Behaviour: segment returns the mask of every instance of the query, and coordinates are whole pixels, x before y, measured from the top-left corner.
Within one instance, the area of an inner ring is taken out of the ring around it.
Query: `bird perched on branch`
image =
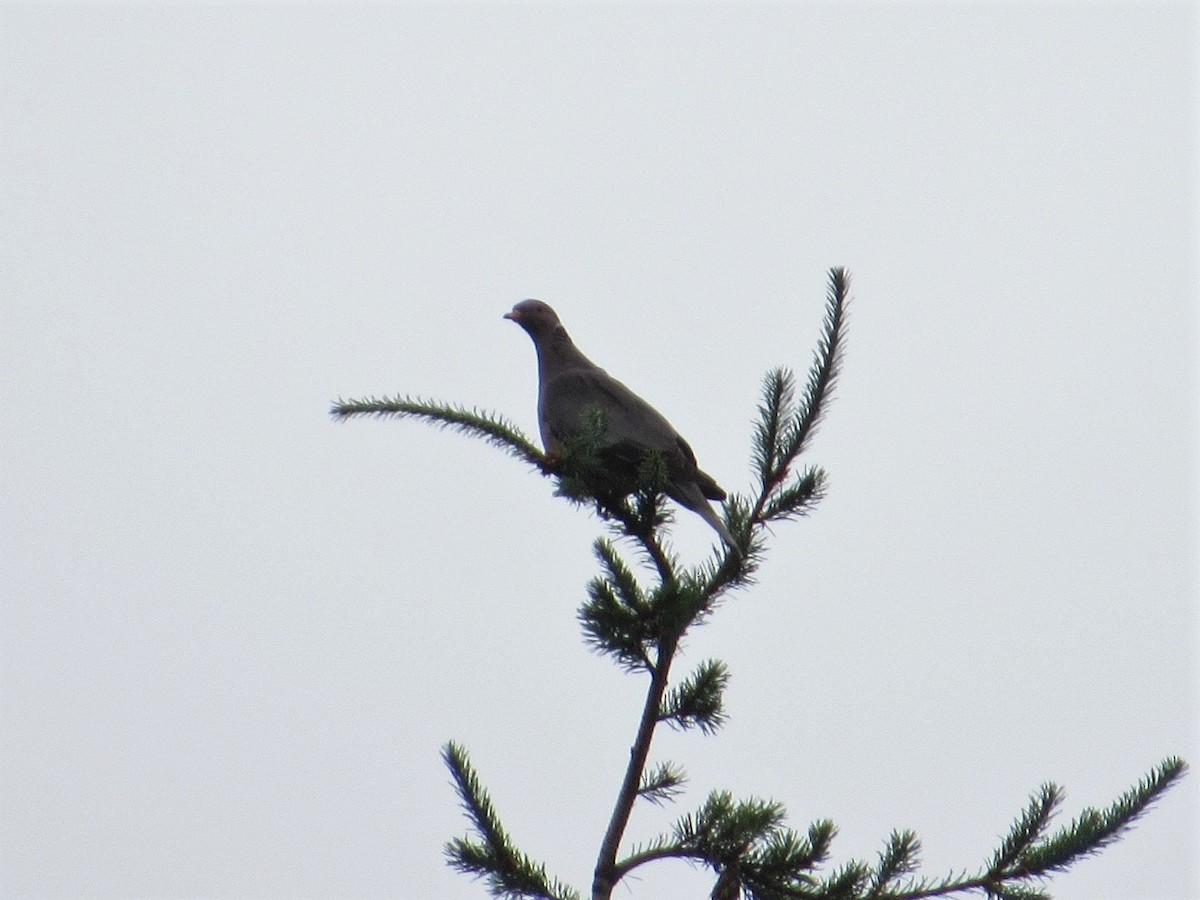
[[[657,452],[666,468],[663,492],[682,506],[700,515],[735,553],[740,553],[730,532],[708,501],[725,499],[726,493],[711,476],[699,469],[691,447],[658,411],[591,361],[574,344],[554,310],[544,302],[531,299],[520,302],[504,317],[520,325],[530,336],[537,352],[539,381],[538,416],[543,447],[552,459],[560,458],[565,448],[598,423],[596,449],[601,465],[601,484],[592,484],[593,489],[625,496],[638,488],[640,474],[648,456]]]

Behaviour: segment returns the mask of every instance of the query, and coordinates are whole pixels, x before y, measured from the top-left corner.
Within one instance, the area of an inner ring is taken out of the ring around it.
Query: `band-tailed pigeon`
[[[531,337],[537,351],[539,383],[538,414],[542,442],[548,455],[558,458],[567,442],[589,427],[589,409],[599,410],[604,430],[597,449],[604,466],[603,489],[623,496],[636,489],[639,467],[650,451],[657,451],[665,462],[667,479],[664,492],[682,506],[699,514],[735,553],[739,552],[731,534],[707,500],[725,500],[726,494],[710,475],[699,469],[692,449],[659,412],[584,356],[574,344],[553,309],[544,302],[531,299],[520,302],[503,317],[518,323]]]

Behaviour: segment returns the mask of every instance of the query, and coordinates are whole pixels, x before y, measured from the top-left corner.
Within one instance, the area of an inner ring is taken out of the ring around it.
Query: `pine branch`
[[[641,785],[658,716],[666,690],[671,666],[677,647],[677,640],[668,637],[659,642],[652,668],[650,683],[627,766],[612,814],[602,842],[594,872],[592,894],[593,900],[600,900],[611,897],[612,889],[623,874],[617,863],[618,850]]]
[[[681,793],[686,782],[686,777],[681,769],[669,762],[662,762],[644,774],[637,794],[642,798],[656,805],[662,805],[671,800]]]
[[[821,468],[808,468],[790,484],[773,491],[763,506],[760,515],[761,521],[766,522],[792,519],[805,515],[823,498],[826,481],[826,474]]]
[[[357,416],[368,416],[378,418],[415,418],[474,437],[479,437],[548,475],[555,471],[546,456],[514,425],[498,414],[471,409],[466,407],[424,400],[418,397],[397,396],[379,398],[371,397],[359,400],[337,400],[329,413],[337,420],[344,421]]]
[[[920,842],[912,831],[895,831],[889,838],[884,850],[880,854],[879,861],[872,876],[871,883],[866,896],[872,900],[884,896],[885,889],[899,879],[915,871],[919,863]]]
[[[1187,764],[1176,756],[1165,760],[1134,787],[1122,795],[1106,811],[1086,807],[1071,824],[1027,849],[1019,855],[1017,873],[1041,876],[1054,871],[1063,871],[1078,859],[1094,854],[1115,841],[1136,822],[1187,769]]]
[[[712,792],[696,813],[686,815],[677,822],[673,830],[677,844],[693,853],[697,857],[715,865],[725,865],[741,858],[751,845],[767,839],[772,832],[780,826],[784,816],[784,809],[780,803],[753,798],[736,802],[728,791]]]
[[[940,881],[915,880],[905,885],[866,896],[882,900],[912,900],[959,895],[980,891],[997,900],[1049,900],[1050,895],[1039,882],[1053,871],[1064,871],[1073,863],[1104,848],[1113,842],[1153,805],[1167,789],[1186,773],[1187,765],[1180,759],[1171,756],[1105,810],[1085,809],[1075,821],[1050,837],[1038,839],[1061,802],[1062,792],[1056,785],[1046,784],[1035,794],[997,850],[988,869],[978,875],[948,876]]]
[[[726,792],[712,795],[700,810],[679,820],[670,835],[661,835],[650,843],[637,846],[616,867],[620,878],[636,868],[656,860],[674,858],[704,865],[721,873],[727,887],[732,879],[750,897],[762,900],[782,900],[786,898],[816,898],[812,887],[817,881],[807,873],[825,861],[836,827],[829,821],[814,822],[805,838],[777,824],[783,809],[777,804],[760,801],[737,803]]]
[[[1015,822],[1011,830],[1002,841],[992,860],[989,871],[997,876],[1008,870],[1029,847],[1042,836],[1049,822],[1061,804],[1063,797],[1063,791],[1051,782],[1042,786],[1037,793],[1031,796],[1029,806]]]
[[[450,741],[443,749],[443,759],[451,773],[463,807],[478,833],[479,839],[456,838],[446,844],[445,851],[449,864],[458,871],[484,879],[492,895],[507,900],[580,900],[577,891],[548,876],[546,869],[515,848],[502,826],[493,804],[461,746]]]
[[[817,882],[812,873],[827,857],[830,842],[836,830],[832,822],[824,821],[812,824],[805,838],[790,829],[776,827],[748,849],[742,860],[738,861],[734,867],[745,893],[756,900],[781,900],[785,898],[815,898],[814,888]]]
[[[989,899],[1002,900],[1052,900],[1051,894],[1043,888],[1027,885],[990,887],[985,890]]]
[[[629,566],[620,556],[612,543],[603,539],[597,539],[593,546],[593,550],[601,564],[604,578],[625,607],[644,615],[651,609],[643,589]]]
[[[864,888],[871,876],[871,868],[865,863],[856,860],[852,860],[836,870],[827,878],[819,884],[814,895],[822,900],[858,900],[862,895]]]
[[[728,668],[720,660],[708,660],[700,664],[695,672],[665,696],[658,720],[668,722],[683,731],[696,726],[704,733],[712,734],[726,721],[723,705],[723,694],[729,678]]]
[[[844,315],[849,298],[849,277],[844,269],[834,268],[830,273],[822,331],[808,375],[804,396],[797,405],[794,396],[794,377],[789,370],[776,369],[766,375],[754,438],[754,459],[760,482],[759,495],[747,519],[751,526],[760,526],[775,519],[784,519],[803,514],[820,496],[825,476],[818,470],[810,470],[789,488],[780,490],[790,468],[807,446],[822,418],[836,383],[844,355],[845,333]]]
[[[658,860],[669,859],[689,860],[689,853],[678,846],[670,836],[661,836],[648,843],[636,845],[629,854],[614,865],[613,870],[614,885],[625,877],[636,868]]]
[[[762,485],[769,487],[778,482],[783,472],[781,461],[784,455],[781,439],[785,421],[794,415],[794,400],[795,377],[788,369],[777,368],[769,372],[764,379],[762,399],[758,407],[759,420],[755,427],[753,446],[753,461]]]
[[[828,860],[830,847],[837,832],[836,826],[829,820],[820,820],[810,825],[806,837],[802,839],[789,830],[783,836],[778,847],[769,846],[763,855],[764,863],[781,866],[788,865],[795,871],[803,871],[814,868]]]
[[[636,539],[662,577],[669,577],[677,564],[658,536],[658,530],[671,519],[660,489],[639,490],[630,504],[629,498],[612,496],[596,489],[603,484],[604,465],[597,450],[603,438],[605,425],[601,411],[595,410],[589,417],[589,427],[567,441],[561,459],[552,459],[533,444],[523,432],[501,415],[456,404],[448,404],[405,395],[391,397],[339,400],[332,405],[330,414],[339,421],[361,416],[380,418],[415,418],[474,437],[479,437],[538,470],[542,475],[556,477],[556,494],[577,503],[593,503],[601,518],[615,524],[618,534]],[[648,454],[638,468],[639,483],[661,486],[665,469],[661,454]]]
[[[588,583],[588,600],[581,607],[578,616],[588,643],[596,649],[615,657],[620,665],[630,670],[651,669],[650,650],[657,636],[650,605],[628,566],[621,560],[612,544],[599,538],[595,543],[594,550],[605,571]]]
[[[597,513],[608,522],[616,535],[634,540],[650,565],[654,567],[662,584],[673,580],[679,567],[679,561],[660,532],[661,526],[671,520],[665,506],[665,496],[658,492],[641,491],[634,495],[632,503],[629,497],[613,502],[596,501]]]
[[[834,268],[830,272],[823,329],[809,374],[805,392],[795,416],[788,424],[783,437],[784,458],[789,462],[805,450],[809,441],[819,425],[837,380],[843,359],[845,345],[844,314],[849,295],[849,275],[844,268]]]
[[[1187,770],[1183,761],[1171,757],[1103,812],[1087,810],[1068,828],[1032,847],[1058,805],[1062,791],[1048,784],[1032,796],[1029,807],[1020,815],[986,871],[973,875],[949,876],[934,880],[914,877],[921,843],[912,832],[893,832],[874,866],[852,859],[821,880],[814,871],[827,860],[835,828],[831,821],[814,822],[805,838],[782,826],[784,810],[778,803],[760,800],[736,801],[727,792],[712,793],[700,809],[679,819],[670,836],[663,836],[627,857],[619,867],[621,874],[655,859],[680,858],[711,867],[720,874],[713,896],[734,897],[733,885],[751,900],[920,900],[982,893],[996,900],[1049,900],[1049,894],[1040,883],[1050,869],[1064,870],[1071,862],[1112,842]],[[1061,840],[1077,846],[1082,841],[1088,848],[1057,864],[1048,855],[1037,868],[1012,859],[1014,852],[1026,859],[1056,847]]]

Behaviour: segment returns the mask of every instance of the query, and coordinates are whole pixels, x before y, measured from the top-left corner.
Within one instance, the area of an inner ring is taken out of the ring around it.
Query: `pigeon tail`
[[[701,491],[705,497],[711,500],[724,501],[727,496],[726,492],[716,482],[710,475],[696,468],[695,475],[696,481]]]
[[[675,482],[667,486],[666,494],[682,506],[696,513],[717,532],[729,549],[740,559],[742,554],[727,526],[706,499],[699,484],[694,481]]]

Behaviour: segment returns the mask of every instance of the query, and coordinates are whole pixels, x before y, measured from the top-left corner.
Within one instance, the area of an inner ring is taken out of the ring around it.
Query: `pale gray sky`
[[[552,302],[585,352],[664,411],[726,488],[749,488],[749,431],[762,373],[776,364],[805,369],[819,329],[827,267],[845,264],[855,276],[845,377],[809,460],[829,469],[831,492],[813,517],[778,529],[758,587],[734,598],[688,644],[686,660],[722,657],[732,668],[728,726],[714,737],[663,733],[653,755],[682,763],[693,782],[675,809],[636,811],[629,837],[642,840],[718,787],[783,800],[797,828],[827,816],[841,826],[834,859],[873,856],[893,827],[918,831],[930,874],[977,866],[1044,779],[1068,787],[1067,815],[1110,801],[1169,753],[1198,762],[1196,9],[1192,4],[690,5],[4,5],[0,7],[0,256],[3,537],[0,570],[0,893],[9,898],[479,898],[485,890],[444,868],[441,844],[466,828],[437,752],[447,738],[465,743],[517,841],[563,879],[585,888],[634,726],[643,684],[585,650],[576,621],[600,524],[495,449],[412,423],[328,421],[333,398],[406,391],[500,411],[535,435],[533,348],[501,314],[525,296]],[[1200,781],[1193,773],[1122,842],[1053,884],[1059,900],[1183,900],[1200,896]],[[664,863],[621,895],[673,900],[705,896],[707,875]],[[677,524],[679,550],[698,560],[713,536],[690,515]]]

